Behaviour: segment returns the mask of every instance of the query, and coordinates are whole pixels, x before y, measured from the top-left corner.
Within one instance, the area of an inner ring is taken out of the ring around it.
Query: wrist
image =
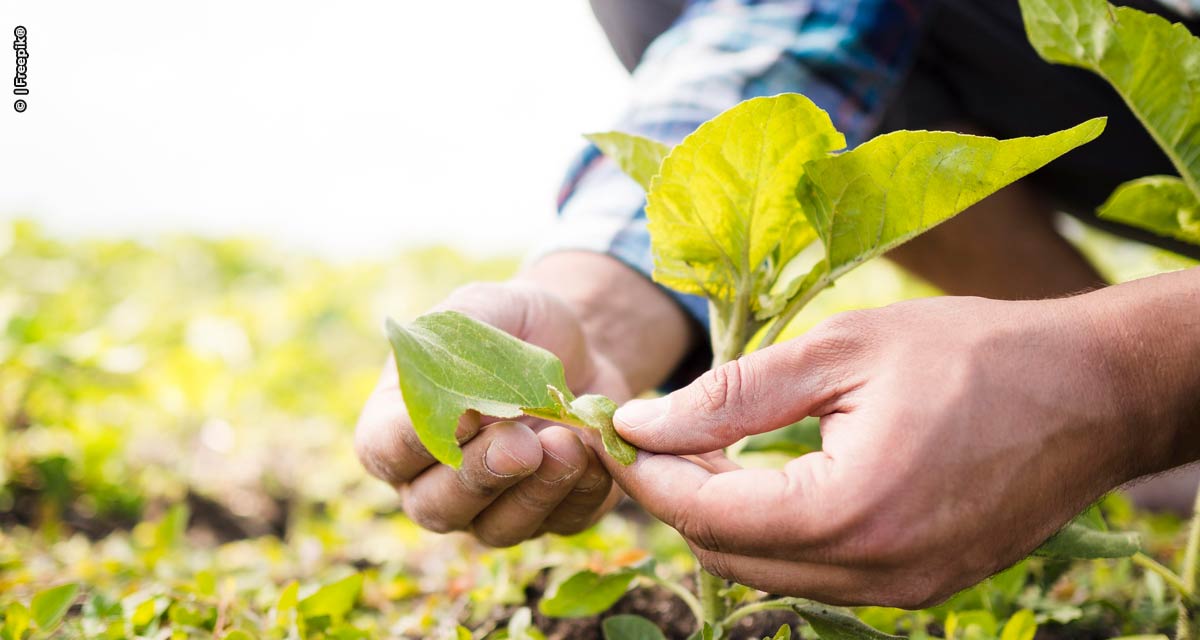
[[[576,314],[590,349],[613,364],[622,375],[633,393],[637,394],[661,384],[690,350],[696,338],[692,324],[682,309],[663,291],[643,275],[613,257],[597,253],[580,251],[551,253],[542,257],[522,270],[514,279],[535,285],[561,298]]]
[[[1085,363],[1096,362],[1108,382],[1107,389],[1114,401],[1114,422],[1128,437],[1130,479],[1167,470],[1200,459],[1200,332],[1195,309],[1200,308],[1200,268],[1142,279],[1080,296],[1069,301],[1089,322],[1091,338],[1088,349],[1092,356]]]

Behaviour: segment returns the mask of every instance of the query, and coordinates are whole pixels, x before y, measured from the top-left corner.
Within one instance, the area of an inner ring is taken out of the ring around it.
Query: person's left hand
[[[1105,491],[1156,468],[1168,434],[1131,418],[1123,405],[1132,385],[1107,359],[1120,345],[1120,332],[1101,327],[1087,297],[1040,302],[1002,302],[973,298],[935,298],[837,316],[800,338],[757,352],[705,374],[690,386],[662,399],[632,401],[615,414],[618,432],[640,448],[667,456],[642,453],[633,467],[608,466],[626,493],[682,534],[709,572],[767,592],[808,597],[832,604],[867,604],[919,608],[936,603],[1023,558]],[[820,416],[824,450],[793,459],[783,470],[744,470],[714,452],[749,435],[780,428],[807,416]],[[679,455],[708,453],[699,464]]]

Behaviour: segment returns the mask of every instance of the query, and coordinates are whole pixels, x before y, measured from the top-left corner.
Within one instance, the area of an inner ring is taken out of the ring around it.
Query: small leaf
[[[563,618],[592,616],[606,611],[623,596],[638,573],[632,570],[625,570],[603,575],[588,570],[584,570],[571,576],[557,587],[552,594],[542,599],[538,606],[541,613],[549,617]]]
[[[706,622],[703,626],[688,637],[688,640],[716,640],[719,636],[719,632]]]
[[[1131,556],[1141,550],[1141,542],[1139,534],[1128,532],[1107,532],[1090,528],[1077,519],[1071,522],[1036,550],[1033,555],[1050,558],[1073,559],[1121,558]]]
[[[744,101],[700,126],[667,155],[651,185],[646,210],[654,260],[653,278],[659,283],[685,293],[703,295],[717,303],[730,303],[740,294],[756,304],[761,290],[771,285],[770,278],[760,279],[760,269],[775,273],[816,238],[793,193],[804,168],[805,163],[845,146],[845,138],[835,129],[827,113],[800,94],[783,94]]]
[[[1195,244],[1200,244],[1200,201],[1180,178],[1169,176],[1151,176],[1128,182],[1120,186],[1097,213],[1101,218],[1141,228],[1160,235]]]
[[[79,589],[79,584],[69,583],[38,592],[33,598],[30,609],[32,618],[39,629],[43,631],[49,631],[58,624],[70,607]]]
[[[1022,609],[1015,614],[1007,621],[1002,630],[1000,636],[1000,640],[1033,640],[1036,634],[1038,626],[1033,612],[1026,609]]]
[[[791,625],[785,624],[780,627],[772,638],[768,639],[764,638],[764,640],[791,640],[792,636],[792,630]]]
[[[456,627],[456,640],[472,640],[472,634],[470,630],[460,625]]]
[[[26,632],[29,628],[31,619],[29,610],[23,604],[13,601],[5,608],[3,631],[3,636],[5,640],[21,640]]]
[[[238,629],[234,629],[222,636],[224,640],[256,640],[256,636],[246,630]]]
[[[658,141],[628,133],[616,132],[587,134],[585,137],[594,144],[607,156],[617,163],[620,168],[648,192],[653,178],[658,173],[663,160],[671,150],[669,146]]]
[[[553,354],[458,312],[448,311],[423,315],[407,326],[402,326],[389,319],[386,326],[398,368],[400,389],[415,430],[423,445],[437,460],[457,468],[463,457],[455,435],[459,417],[469,409],[498,418],[518,418],[527,408],[555,409],[557,405],[547,388],[567,389],[563,365]]]
[[[826,249],[830,282],[866,261],[885,253],[959,213],[993,193],[1036,170],[1069,151],[1096,138],[1105,128],[1105,119],[1098,118],[1064,131],[1044,136],[1005,140],[945,132],[900,131],[880,136],[851,151],[809,162],[796,193]]]
[[[794,610],[809,624],[822,640],[894,640],[900,637],[885,634],[862,622],[847,610],[811,602],[794,605]]]
[[[469,410],[500,418],[513,418],[526,415],[600,430],[606,450],[627,465],[636,457],[636,449],[620,438],[611,424],[617,406],[610,399],[593,395],[574,399],[567,387],[563,365],[553,354],[461,313],[446,311],[423,315],[405,327],[388,319],[387,333],[394,350],[401,392],[415,431],[425,448],[441,462],[457,468],[461,463],[462,453],[455,436],[459,417]]]
[[[1104,0],[1020,0],[1026,31],[1035,49],[1048,61],[1084,68],[1100,75],[1112,85],[1163,149],[1193,193],[1200,198],[1200,41],[1183,24],[1173,24],[1165,18],[1126,7],[1114,7]]]
[[[570,404],[570,413],[590,427],[600,431],[603,445],[607,453],[620,463],[627,466],[636,461],[637,449],[622,438],[617,432],[613,423],[613,416],[617,409],[617,405],[609,398],[598,395],[583,395]]]
[[[602,628],[605,640],[665,640],[665,637],[657,625],[642,616],[626,614],[609,617],[603,621]]]
[[[298,600],[299,586],[297,581],[293,580],[287,584],[280,594],[275,607],[275,626],[278,628],[286,628],[291,622],[293,613],[297,610],[298,604]]]
[[[352,610],[361,590],[363,578],[361,574],[355,573],[341,580],[325,585],[309,596],[299,601],[298,610],[305,619],[327,616],[332,620],[339,620]]]

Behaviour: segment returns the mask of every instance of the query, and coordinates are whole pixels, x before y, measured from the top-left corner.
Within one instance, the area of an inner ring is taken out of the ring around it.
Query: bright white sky
[[[609,127],[624,103],[627,81],[584,0],[470,1],[365,0],[329,2],[282,0],[112,0],[0,1],[0,51],[11,51],[12,29],[19,24],[29,28],[29,108],[23,115],[14,112],[9,85],[15,58],[3,53],[3,98],[0,105],[0,217],[29,216],[62,233],[151,236],[164,230],[269,236],[287,244],[336,256],[380,255],[399,246],[443,242],[493,252],[521,250],[552,221],[554,196],[569,160],[582,147],[581,133]]]

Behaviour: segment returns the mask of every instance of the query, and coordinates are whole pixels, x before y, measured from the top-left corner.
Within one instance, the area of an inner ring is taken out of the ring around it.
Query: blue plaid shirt
[[[800,91],[828,112],[852,148],[873,132],[892,93],[898,90],[917,49],[923,21],[936,0],[692,0],[678,20],[649,46],[633,75],[633,103],[613,128],[676,144],[702,123],[743,100],[757,96]],[[576,160],[559,195],[560,221],[551,241],[540,253],[563,249],[590,250],[609,254],[648,275],[653,269],[642,189],[592,146]],[[672,293],[694,317],[707,327],[707,304],[702,298]],[[1200,13],[1200,0],[1161,0],[1185,16]]]

